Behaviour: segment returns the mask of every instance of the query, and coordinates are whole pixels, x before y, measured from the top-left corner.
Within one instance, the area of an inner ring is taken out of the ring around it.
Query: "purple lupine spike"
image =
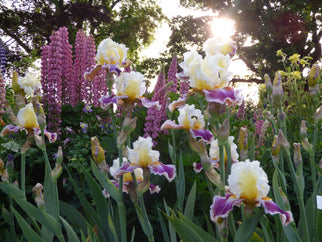
[[[165,76],[164,64],[163,66],[162,64],[161,70],[158,76],[156,84],[154,88],[154,91],[155,93],[166,85]],[[156,101],[157,100],[153,100],[154,96],[152,99],[152,101]]]
[[[168,78],[166,82],[166,83],[173,82],[171,86],[169,91],[173,92],[177,92],[178,83],[176,75],[177,73],[177,58],[175,55],[172,59],[169,69],[168,74]]]
[[[154,147],[157,143],[154,139],[158,137],[158,136],[161,131],[161,126],[163,122],[167,119],[166,112],[166,95],[168,91],[169,87],[169,86],[166,85],[165,81],[164,68],[161,68],[156,86],[154,95],[152,99],[152,101],[159,101],[160,107],[159,111],[156,107],[152,107],[148,109],[144,131],[145,131],[144,137],[150,137],[153,139],[153,143]]]
[[[65,26],[59,29],[59,31],[61,36],[62,54],[63,55],[62,62],[63,69],[62,74],[62,98],[61,102],[65,104],[70,103],[70,90],[72,90],[73,86],[71,81],[73,77],[73,62],[72,47],[69,43],[69,35],[68,30]]]
[[[105,70],[101,70],[99,73],[98,78],[97,78],[92,82],[90,82],[86,80],[84,80],[84,75],[81,76],[83,76],[83,80],[86,92],[82,92],[82,99],[86,101],[85,102],[89,104],[93,104],[95,101],[97,105],[100,97],[99,93],[103,94],[100,89],[105,86],[101,85],[104,84],[106,87],[105,83],[105,79],[102,78],[103,74]],[[96,49],[94,37],[91,35],[87,36],[86,35],[85,44],[85,58],[86,72],[90,71],[95,65],[96,57]],[[106,93],[105,91],[104,94]]]
[[[255,133],[257,136],[258,138],[260,135],[261,129],[264,122],[263,118],[262,120],[263,116],[262,109],[258,110],[260,111],[255,111],[254,114],[255,125],[256,127]]]
[[[84,89],[83,85],[84,83],[84,79],[83,74],[86,70],[85,63],[84,59],[86,58],[85,53],[85,39],[86,37],[84,32],[82,29],[77,32],[75,42],[74,64],[73,65],[73,80],[72,82],[74,87],[74,91],[72,93],[71,105],[74,106],[81,101],[82,91]]]
[[[51,42],[47,46],[42,48],[42,56],[41,60],[42,64],[41,75],[41,81],[44,93],[43,96],[43,103],[44,107],[48,114],[48,129],[60,135],[60,125],[61,121],[60,117],[61,111],[62,85],[62,78],[64,69],[63,62],[64,54],[61,33],[56,30],[50,38]]]
[[[0,73],[0,119],[1,117],[5,112],[6,102],[6,95],[5,84],[3,76],[1,72]]]
[[[181,97],[188,93],[190,86],[189,81],[183,80],[182,80],[180,82],[180,87],[179,92],[181,96]]]
[[[5,74],[6,62],[6,49],[4,44],[0,39],[0,71],[2,74],[3,75]]]
[[[245,110],[245,104],[244,99],[241,105],[240,105],[238,110],[237,117],[238,119],[242,120],[246,119],[244,118]]]

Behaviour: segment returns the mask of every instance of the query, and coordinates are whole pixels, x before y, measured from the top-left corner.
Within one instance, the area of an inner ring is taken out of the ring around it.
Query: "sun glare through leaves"
[[[235,22],[232,20],[228,18],[222,17],[214,17],[211,24],[211,29],[213,36],[223,41],[230,39],[231,37],[235,32]]]

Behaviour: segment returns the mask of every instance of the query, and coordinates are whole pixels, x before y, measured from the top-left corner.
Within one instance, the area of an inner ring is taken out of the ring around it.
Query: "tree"
[[[74,40],[76,34],[79,29],[83,29],[87,32],[93,35],[97,43],[108,36],[117,42],[124,43],[129,49],[129,54],[132,59],[136,59],[141,48],[147,45],[152,41],[154,32],[158,24],[163,18],[160,8],[156,5],[155,1],[145,0],[74,0],[68,1],[64,0],[21,0],[13,2],[8,6],[4,3],[0,3],[0,38],[9,37],[10,41],[14,43],[8,51],[8,64],[12,64],[15,61],[22,61],[24,56],[40,57],[40,53],[41,47],[48,43],[50,35],[61,27],[66,26],[70,34],[70,40]]]
[[[313,57],[312,64],[321,58],[321,45],[320,43],[322,34],[321,29],[321,3],[317,0],[282,0],[278,1],[274,0],[226,0],[228,1],[212,0],[199,1],[193,0],[181,0],[180,3],[185,6],[198,6],[203,9],[210,9],[220,17],[224,16],[233,19],[236,24],[236,33],[232,38],[237,41],[238,47],[238,55],[252,71],[262,76],[265,73],[271,73],[282,68],[281,64],[276,56],[276,51],[282,49],[286,54],[291,55],[297,52],[301,57],[308,56]],[[176,43],[179,39],[180,34],[177,32],[171,36],[171,42]],[[250,46],[244,46],[245,41],[250,38],[254,44]],[[184,20],[177,30],[182,29],[185,20]],[[195,22],[200,21],[196,18]]]

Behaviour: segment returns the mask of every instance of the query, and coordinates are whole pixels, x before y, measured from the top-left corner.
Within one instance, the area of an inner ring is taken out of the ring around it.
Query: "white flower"
[[[25,107],[20,109],[17,115],[17,117],[19,124],[20,125],[27,129],[38,128],[39,126],[36,115],[33,108],[33,104],[31,103],[30,103],[25,106]]]
[[[110,173],[117,181],[117,177],[120,167],[120,165],[119,158],[113,160],[113,164],[110,168]],[[135,176],[137,181],[143,181],[143,172],[142,168],[135,168],[134,171]],[[131,174],[131,172],[126,172],[128,173],[123,174],[123,182],[125,183],[129,183],[127,182],[133,181]],[[127,158],[123,157],[123,162],[127,162],[128,161]]]
[[[205,41],[203,45],[203,49],[206,53],[206,55],[214,55],[218,53],[222,53],[224,55],[228,55],[226,54],[233,55],[234,55],[236,51],[236,43],[233,41],[223,42],[214,37],[215,38],[210,38]]]
[[[190,105],[186,104],[186,105],[179,109],[178,123],[185,129],[187,130],[194,129],[200,129],[204,128],[205,124],[204,117],[202,114],[201,110],[197,109],[196,109],[194,105]]]
[[[153,145],[151,137],[144,138],[139,136],[138,140],[133,143],[133,149],[128,148],[128,157],[129,161],[137,166],[142,167],[147,167],[151,165],[159,164],[159,158],[160,154],[159,151],[153,150],[152,149]]]
[[[141,97],[146,91],[146,87],[144,79],[144,77],[141,73],[137,72],[132,72],[128,73],[126,72],[122,72],[121,75],[116,78],[115,82],[117,93],[117,95],[124,96],[128,96],[129,99],[136,99]]]
[[[31,96],[35,93],[34,92],[41,88],[41,86],[40,79],[35,76],[34,74],[28,73],[24,76],[26,77],[18,77],[18,82],[17,82],[19,85],[24,91],[27,95]]]
[[[231,169],[231,173],[228,178],[229,189],[231,193],[235,195],[237,199],[240,198],[249,201],[259,200],[266,197],[269,192],[270,187],[268,184],[268,179],[266,174],[264,170],[260,166],[260,162],[255,160],[256,161],[250,162],[248,158],[245,162],[239,162],[232,165]]]
[[[223,88],[227,87],[233,75],[228,70],[231,60],[229,56],[218,53],[214,55],[207,56],[203,59],[195,50],[191,52],[186,52],[184,55],[184,62],[179,64],[183,68],[184,74],[190,77],[190,86],[196,89],[201,90],[210,90],[218,88]]]
[[[96,57],[97,63],[98,65],[111,64],[117,64],[121,65],[125,60],[127,56],[127,54],[128,48],[123,44],[119,44],[115,42],[109,38],[107,38],[100,42],[100,43],[97,49],[97,53]]]
[[[216,139],[212,141],[210,148],[209,154],[211,159],[217,161],[221,160],[220,159],[219,150],[218,139]],[[237,151],[237,145],[233,142],[234,138],[233,136],[229,136],[228,141],[230,146],[231,152],[231,158],[233,162],[238,162],[239,155]],[[225,161],[227,160],[227,154],[225,148],[224,149],[224,153]]]
[[[198,52],[194,50],[192,51],[186,52],[183,54],[184,60],[185,61],[179,64],[180,66],[183,70],[186,75],[190,75],[191,71],[190,73],[191,66],[193,66],[202,61],[202,56],[198,54]]]

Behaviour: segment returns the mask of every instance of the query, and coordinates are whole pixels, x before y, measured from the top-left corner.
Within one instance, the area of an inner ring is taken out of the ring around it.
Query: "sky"
[[[155,40],[152,44],[141,52],[142,58],[157,58],[160,54],[166,50],[166,45],[169,39],[171,32],[169,25],[164,21],[160,26],[158,30],[156,31]],[[196,17],[208,15],[207,16],[215,15],[210,11],[205,12],[205,11],[189,9],[183,7],[179,4],[179,0],[158,0],[159,5],[161,6],[162,10],[166,16],[170,19],[173,17],[180,15],[183,16],[192,15]],[[258,85],[254,83],[254,84],[237,83],[238,88],[242,89],[245,99],[257,103],[258,101]],[[243,77],[251,74],[244,62],[237,58],[239,57],[234,57],[232,62],[230,68],[234,75],[237,75],[242,78]],[[217,26],[225,27],[224,28],[213,30],[216,33],[225,31],[231,29],[231,24],[228,20],[228,22],[220,22]],[[157,78],[157,76],[152,82],[151,86],[148,91],[152,91]]]

